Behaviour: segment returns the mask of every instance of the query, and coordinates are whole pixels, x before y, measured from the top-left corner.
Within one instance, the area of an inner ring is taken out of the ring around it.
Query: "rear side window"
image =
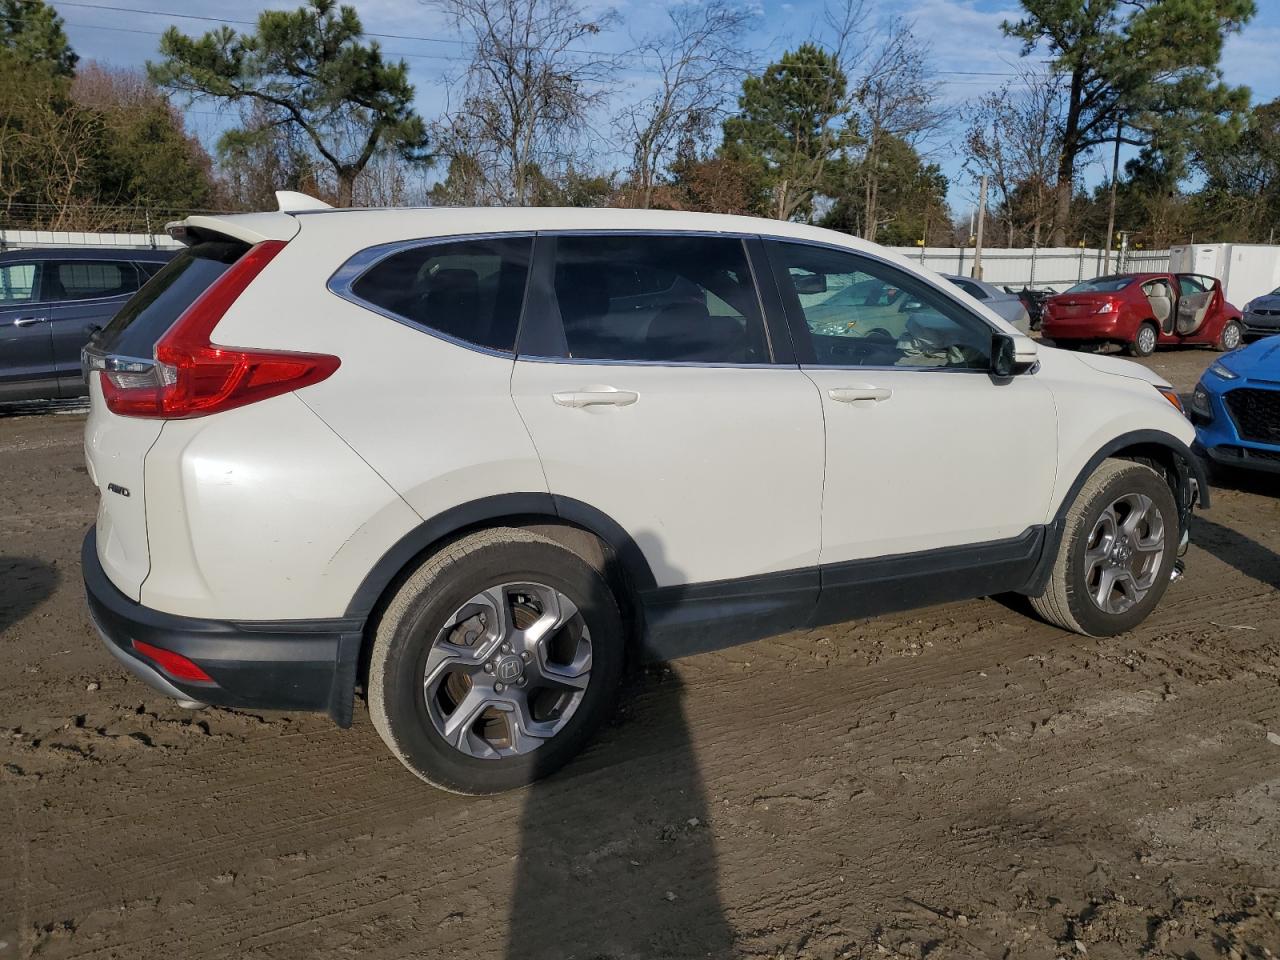
[[[34,297],[37,265],[33,263],[11,263],[0,265],[0,306],[28,302]]]
[[[99,336],[96,345],[105,350],[124,356],[150,357],[156,342],[191,304],[249,249],[247,245],[234,240],[202,242],[184,249],[160,270],[117,314]]]
[[[554,267],[554,291],[570,358],[651,362],[768,363],[769,353],[758,300],[743,243],[737,238],[669,235],[588,235],[557,237]]]
[[[41,299],[53,301],[71,301],[106,298],[131,294],[140,287],[139,274],[131,262],[75,260],[71,261],[54,261],[46,266]]]
[[[351,285],[353,296],[407,322],[473,345],[508,353],[513,352],[523,301],[533,237],[502,237],[427,244],[404,250],[379,261]]]

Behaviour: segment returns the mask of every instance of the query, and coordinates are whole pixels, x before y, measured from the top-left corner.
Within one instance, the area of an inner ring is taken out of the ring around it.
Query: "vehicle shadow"
[[[521,849],[514,883],[506,957],[510,960],[563,960],[567,958],[676,957],[730,957],[733,937],[718,894],[717,869],[707,798],[685,722],[682,685],[671,671],[656,667],[632,679],[624,693],[618,723],[601,736],[594,747],[559,774],[529,787],[521,816]]]
[[[86,414],[89,408],[87,398],[75,398],[73,399],[26,401],[8,401],[0,402],[0,419],[57,414]]]
[[[17,624],[54,591],[59,581],[57,570],[52,566],[34,558],[0,556],[0,637],[10,627]]]
[[[1280,555],[1252,539],[1230,528],[1218,524],[1199,515],[1192,517],[1191,542],[1220,560],[1236,568],[1240,573],[1280,590]]]
[[[560,772],[528,788],[522,810],[520,851],[513,888],[506,956],[510,960],[566,960],[570,958],[726,958],[732,955],[733,935],[719,896],[717,863],[708,799],[686,721],[684,687],[676,673],[662,664],[640,668],[634,647],[613,720],[586,751]],[[637,538],[653,571],[666,571],[661,538],[644,532]]]

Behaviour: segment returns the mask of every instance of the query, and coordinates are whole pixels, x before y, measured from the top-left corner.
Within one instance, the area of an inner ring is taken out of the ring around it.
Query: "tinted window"
[[[23,303],[33,299],[37,265],[33,263],[9,263],[0,265],[0,305]]]
[[[732,238],[669,235],[597,236],[560,236],[555,242],[554,291],[570,358],[667,362],[733,363],[770,362],[756,291],[742,241]]]
[[[135,265],[142,272],[142,282],[144,283],[162,269],[165,263],[157,261],[138,261]]]
[[[1133,282],[1134,277],[1124,276],[1102,277],[1076,284],[1065,291],[1067,293],[1107,292],[1115,292],[1123,289]]]
[[[46,265],[42,293],[42,300],[57,301],[94,299],[127,295],[136,291],[140,285],[137,272],[133,265],[126,262],[76,260],[72,261],[54,261]]]
[[[202,242],[183,250],[172,260],[122,308],[98,337],[96,344],[103,349],[126,356],[143,357],[151,356],[154,344],[183,312],[248,249],[247,245],[233,241]]]
[[[822,247],[776,242],[771,246],[785,279],[784,295],[807,329],[815,363],[827,365],[857,365],[988,369],[992,328],[927,283],[901,270],[863,256]]]
[[[1180,275],[1178,279],[1181,292],[1185,294],[1192,294],[1206,292],[1208,287],[1198,279],[1194,277],[1184,275]]]
[[[982,300],[988,299],[988,294],[983,288],[976,284],[971,282],[956,278],[948,277],[947,279],[953,284],[977,299]]]
[[[507,237],[429,244],[404,250],[378,262],[356,280],[352,287],[353,295],[401,319],[463,341],[503,352],[513,352],[522,305],[532,243],[532,237]]]

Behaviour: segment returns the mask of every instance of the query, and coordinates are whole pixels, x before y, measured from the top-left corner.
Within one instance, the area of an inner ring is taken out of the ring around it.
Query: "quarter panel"
[[[141,602],[154,609],[185,616],[235,620],[311,619],[342,616],[361,581],[382,555],[420,519],[388,485],[293,394],[208,417],[168,422],[146,460],[148,537],[152,559],[151,573],[141,587]]]

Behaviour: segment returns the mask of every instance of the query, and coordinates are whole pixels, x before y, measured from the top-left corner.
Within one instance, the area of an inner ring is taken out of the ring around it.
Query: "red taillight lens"
[[[135,650],[154,663],[173,678],[192,682],[213,683],[213,679],[194,662],[178,654],[135,639],[131,642]]]
[[[1116,311],[1118,305],[1112,300],[1108,299],[1101,302],[1096,308],[1094,312],[1098,314],[1104,314]]]
[[[340,366],[340,359],[331,355],[269,350],[254,350],[214,345],[209,339],[214,328],[249,284],[286,245],[281,241],[264,241],[254,246],[193,302],[155,346],[155,364],[140,370],[103,369],[100,382],[108,409],[119,415],[159,418],[189,418],[220,412],[285,393],[325,380]]]

